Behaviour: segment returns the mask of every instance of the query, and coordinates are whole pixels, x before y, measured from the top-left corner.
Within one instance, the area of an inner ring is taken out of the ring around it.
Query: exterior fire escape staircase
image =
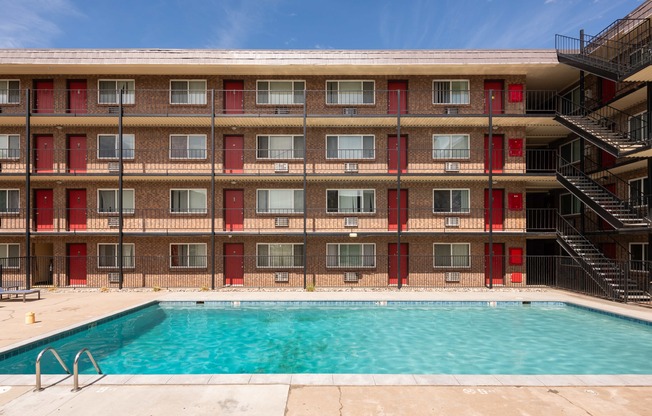
[[[652,63],[650,23],[648,19],[619,19],[595,36],[581,34],[579,39],[557,34],[555,41],[558,58],[560,62],[614,81],[622,81],[642,70]]]
[[[565,98],[560,98],[559,108],[556,115],[555,120],[599,148],[615,156],[620,157],[630,155],[648,147],[647,132],[645,122],[640,130],[624,131],[617,129],[613,120],[617,118],[628,120],[633,116],[617,109],[587,98],[584,107]]]
[[[559,216],[557,224],[557,241],[564,250],[572,255],[573,259],[582,269],[604,292],[609,299],[625,301],[630,300],[651,300],[650,294],[639,288],[636,280],[629,276],[620,264],[608,258],[589,240],[581,233],[563,216]]]

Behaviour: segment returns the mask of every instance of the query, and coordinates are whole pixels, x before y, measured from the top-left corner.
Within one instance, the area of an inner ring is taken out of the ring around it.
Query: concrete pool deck
[[[438,414],[512,414],[547,415],[552,414],[633,415],[652,414],[652,375],[561,375],[516,376],[460,375],[414,375],[278,374],[279,375],[181,375],[177,376],[135,375],[80,376],[82,391],[72,393],[72,376],[43,376],[44,391],[33,392],[35,376],[0,375],[0,415],[87,414],[89,410],[95,415],[135,414],[176,414],[273,415],[386,414],[405,415]],[[652,322],[652,309],[633,305],[624,305],[555,290],[511,290],[495,289],[454,291],[344,291],[322,292],[281,291],[157,292],[149,291],[107,292],[80,290],[42,291],[42,300],[3,300],[0,304],[0,351],[127,309],[155,300],[219,300],[236,301],[259,300],[319,300],[494,301],[563,301],[616,313]],[[36,324],[26,325],[24,315],[29,312],[35,312]]]

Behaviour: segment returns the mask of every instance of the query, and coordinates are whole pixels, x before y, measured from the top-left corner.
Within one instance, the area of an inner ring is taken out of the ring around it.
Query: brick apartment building
[[[556,50],[372,51],[72,50],[0,50],[0,256],[4,280],[27,286],[150,287],[427,287],[556,285],[618,299],[631,294],[649,300],[649,215],[650,96],[649,7],[647,3],[595,36],[582,35],[577,39],[558,36]]]

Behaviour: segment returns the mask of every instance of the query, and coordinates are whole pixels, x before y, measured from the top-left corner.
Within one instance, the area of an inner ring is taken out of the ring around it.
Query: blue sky
[[[553,48],[555,33],[577,36],[582,27],[591,35],[640,5],[643,0],[106,0],[0,0],[3,17],[0,27],[0,48],[174,48],[227,49],[480,49]]]

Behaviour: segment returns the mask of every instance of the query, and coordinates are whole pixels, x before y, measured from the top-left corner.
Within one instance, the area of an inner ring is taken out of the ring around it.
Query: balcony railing
[[[304,228],[304,215],[302,210],[271,209],[264,213],[252,208],[242,209],[226,209],[218,208],[215,215],[215,229],[217,233],[302,233]],[[308,233],[332,232],[339,233],[364,232],[369,233],[395,233],[397,229],[397,208],[375,207],[375,213],[366,213],[343,209],[338,212],[329,212],[324,208],[308,208],[306,214],[306,229]],[[119,229],[119,216],[117,212],[99,212],[95,209],[54,208],[33,210],[29,224],[33,233],[117,233]],[[403,232],[436,233],[479,232],[488,231],[489,211],[483,208],[455,208],[450,212],[434,212],[432,208],[411,207],[401,210],[401,228]],[[123,231],[127,233],[210,233],[212,226],[210,209],[199,209],[184,213],[171,213],[169,208],[143,209],[137,208],[123,213]],[[504,209],[493,209],[494,232],[554,231],[556,225],[554,220],[555,210],[531,208],[516,210]],[[0,234],[24,234],[26,223],[26,209],[17,209],[9,213],[0,213]]]
[[[210,116],[214,107],[217,117],[240,117],[249,115],[283,117],[301,117],[305,114],[311,117],[331,116],[395,116],[399,113],[405,117],[417,116],[488,115],[488,91],[482,89],[436,92],[432,89],[402,91],[401,104],[395,90],[380,90],[341,92],[333,99],[329,90],[309,90],[297,92],[277,92],[274,96],[261,98],[261,91],[251,90],[206,90],[180,100],[168,90],[137,89],[123,93],[122,107],[124,116]],[[119,91],[111,91],[111,95],[98,90],[37,89],[31,91],[30,113],[36,116],[71,116],[117,117],[120,111]],[[556,110],[556,91],[546,90],[526,90],[519,83],[516,89],[495,90],[493,95],[492,112],[497,115],[550,114]],[[0,116],[26,115],[26,90],[13,90],[11,102],[0,104]]]
[[[138,147],[124,151],[123,170],[124,175],[210,175],[213,171],[218,175],[244,174],[249,175],[302,175],[304,171],[304,154],[306,158],[306,173],[322,175],[344,174],[349,175],[395,175],[400,166],[402,174],[488,174],[488,152],[481,148],[461,149],[446,149],[420,148],[414,145],[401,151],[400,162],[397,149],[328,149],[243,149],[236,152],[219,149],[216,153],[214,166],[212,152],[208,149],[196,149],[191,151],[175,149],[150,149]],[[34,151],[30,161],[32,173],[40,175],[118,175],[120,168],[117,152],[111,152],[110,157],[95,149],[55,149]],[[530,174],[555,173],[555,151],[549,149],[495,148],[493,154],[493,173]],[[0,159],[0,175],[25,175],[25,151],[16,148],[11,158]]]

